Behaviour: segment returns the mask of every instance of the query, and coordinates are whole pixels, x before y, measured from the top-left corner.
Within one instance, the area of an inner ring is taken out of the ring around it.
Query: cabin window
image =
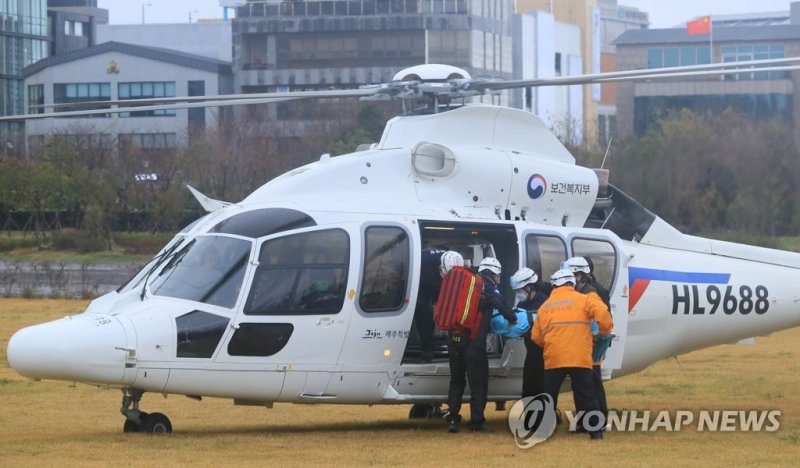
[[[223,236],[202,236],[182,245],[163,260],[165,264],[151,285],[151,289],[155,295],[172,297],[200,302],[221,307],[233,308],[239,295],[251,249],[251,242],[241,239]]]
[[[364,312],[381,312],[398,310],[404,306],[407,292],[410,251],[408,234],[399,227],[372,226],[365,230],[365,246],[363,276],[359,305]]]
[[[271,356],[277,353],[284,348],[295,327],[288,323],[241,323],[234,333],[228,346],[228,354],[232,356],[255,356],[262,357]]]
[[[349,238],[346,232],[340,228],[320,231],[295,234],[263,242],[259,256],[259,263],[244,311],[247,315],[335,314],[343,308],[349,263]]]
[[[194,311],[176,318],[177,338],[177,358],[211,358],[229,323],[229,319],[224,317],[200,311]]]
[[[560,263],[566,259],[567,251],[565,242],[560,237],[549,235],[532,234],[526,237],[526,253],[527,257],[526,266],[534,270],[544,281],[548,281],[550,276],[559,269]]]
[[[594,267],[593,273],[598,282],[610,292],[614,282],[617,261],[616,263],[617,254],[613,244],[605,240],[580,238],[574,238],[572,241],[572,250],[574,256],[581,256],[590,259]]]
[[[315,226],[316,224],[313,219],[304,213],[292,209],[276,208],[269,208],[244,212],[230,217],[215,225],[209,232],[230,234],[253,238],[258,238],[286,231]]]

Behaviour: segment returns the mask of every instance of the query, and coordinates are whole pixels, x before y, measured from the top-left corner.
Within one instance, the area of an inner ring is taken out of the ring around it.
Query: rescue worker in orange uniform
[[[596,295],[585,295],[575,290],[576,278],[570,269],[560,269],[551,276],[552,291],[549,298],[540,306],[531,334],[532,340],[543,348],[544,360],[544,390],[551,396],[556,408],[560,387],[568,374],[571,379],[571,384],[577,412],[584,411],[586,415],[600,419],[600,421],[583,420],[578,422],[582,427],[590,429],[590,438],[595,439],[602,439],[605,422],[599,407],[592,378],[593,361],[592,357],[593,341],[591,329],[591,320],[596,322],[602,335],[610,334],[612,327],[612,319],[607,307]]]
[[[592,273],[593,265],[588,257],[572,257],[563,262],[560,267],[570,269],[576,277],[576,290],[584,294],[592,294],[598,296],[610,311],[610,301],[608,291],[600,285]],[[610,337],[596,333],[597,326],[594,322],[592,325],[594,342],[593,359],[593,381],[595,386],[595,390],[601,412],[602,412],[607,419],[608,413],[607,400],[602,375],[601,365],[605,355],[605,350],[610,343]]]

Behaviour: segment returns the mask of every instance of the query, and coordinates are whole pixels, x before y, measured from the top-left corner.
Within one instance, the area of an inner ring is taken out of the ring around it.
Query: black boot
[[[460,432],[460,427],[461,419],[462,419],[460,415],[455,415],[457,416],[452,416],[448,417],[448,432],[452,433],[456,433]]]

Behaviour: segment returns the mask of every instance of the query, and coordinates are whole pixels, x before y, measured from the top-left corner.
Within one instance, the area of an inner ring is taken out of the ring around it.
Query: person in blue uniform
[[[546,284],[539,285],[539,277],[532,269],[525,267],[516,272],[510,279],[510,285],[515,292],[516,302],[515,307],[523,309],[528,312],[529,323],[533,324],[536,312],[543,302],[547,299],[550,288]],[[526,348],[526,353],[523,370],[522,397],[534,396],[544,392],[544,361],[542,348],[532,341],[530,333],[525,333],[523,337]]]

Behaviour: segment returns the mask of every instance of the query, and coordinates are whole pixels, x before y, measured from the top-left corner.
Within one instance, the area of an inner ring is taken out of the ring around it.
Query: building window
[[[74,22],[73,25],[73,31],[75,36],[82,37],[84,34],[84,24],[81,22]]]
[[[80,103],[102,101],[111,101],[110,83],[54,83],[54,104]],[[63,107],[55,107],[54,112],[64,112],[80,110],[86,110],[86,107],[76,106],[67,106]],[[99,114],[97,115],[90,115],[84,117],[109,117],[109,114]],[[109,108],[109,106],[94,106],[93,109],[102,108]]]
[[[52,134],[49,141],[57,140],[68,144],[73,148],[80,151],[110,151],[113,147],[114,139],[111,134],[85,133],[79,133],[75,134]]]
[[[685,47],[672,47],[648,48],[647,53],[647,68],[658,68],[682,66],[709,64],[711,60],[710,50],[709,46],[689,46]]]
[[[555,65],[554,63],[555,70],[555,74],[560,77],[562,70],[562,54],[560,53],[555,53]]]
[[[189,124],[192,130],[200,129],[205,127],[206,119],[205,121],[206,109],[202,108],[194,108],[188,110],[188,118]],[[196,81],[188,81],[188,96],[194,97],[195,96],[205,96],[205,82],[201,80]]]
[[[150,150],[173,149],[177,146],[177,137],[176,133],[138,133],[134,134],[119,134],[121,148],[127,149],[133,146],[143,150]]]
[[[176,87],[175,82],[126,82],[118,84],[118,89],[119,99],[147,99],[176,96]],[[161,116],[175,116],[177,111],[173,110],[157,110],[121,113],[119,117],[138,117]]]
[[[362,32],[334,33],[316,33],[312,35],[289,35],[276,39],[277,62],[280,67],[315,68],[336,64],[336,66],[358,66],[366,60],[374,63],[389,62],[396,66],[398,60],[408,64],[424,61],[426,42],[425,34],[419,31],[386,31],[379,35]],[[254,67],[259,68],[266,65],[266,52],[262,52],[263,45],[253,47],[253,51],[245,55],[250,57]],[[457,41],[455,33],[446,36],[452,42],[451,46],[444,44],[448,52],[458,53],[457,48],[461,47],[465,50],[458,56],[466,56],[468,40]],[[441,46],[436,42],[438,38],[428,38],[433,42],[429,45],[431,51],[438,51]]]
[[[667,116],[674,111],[682,109],[688,109],[695,113],[720,113],[729,108],[755,120],[760,120],[777,118],[787,122],[792,119],[792,96],[788,94],[774,94],[730,94],[708,95],[650,96],[635,97],[634,102],[634,133],[640,137],[646,133],[651,123]]]
[[[721,58],[723,62],[730,62],[756,60],[776,59],[785,57],[785,49],[783,44],[742,44],[741,45],[725,46],[721,47]],[[786,79],[788,76],[786,71],[777,71],[775,72],[741,73],[725,75],[725,80],[749,80]],[[773,66],[783,66],[783,64],[777,64]]]
[[[41,84],[37,85],[28,85],[28,114],[37,114],[44,113],[43,104],[44,106],[44,85]]]

